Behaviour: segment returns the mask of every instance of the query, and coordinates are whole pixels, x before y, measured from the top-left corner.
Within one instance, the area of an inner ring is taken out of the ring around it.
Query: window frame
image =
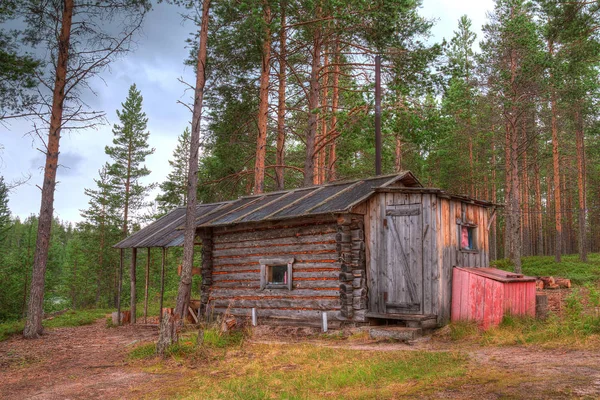
[[[260,267],[260,290],[269,289],[283,289],[292,290],[293,280],[292,278],[294,258],[275,258],[271,259],[259,259]],[[287,275],[288,279],[286,284],[269,284],[267,279],[269,270],[270,267],[277,266],[281,266],[283,265],[287,265]]]
[[[458,245],[459,251],[464,252],[478,253],[479,249],[477,246],[478,225],[473,223],[467,222],[461,219],[457,219],[457,223],[458,229],[457,228],[458,238]],[[471,238],[472,246],[471,248],[466,248],[462,246],[462,232],[463,226],[472,232]]]

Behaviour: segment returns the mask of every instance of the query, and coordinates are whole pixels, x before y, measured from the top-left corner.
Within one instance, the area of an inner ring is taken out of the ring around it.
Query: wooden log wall
[[[360,261],[360,247],[352,238],[361,236],[361,231],[357,221],[339,225],[337,219],[333,217],[295,219],[273,223],[247,224],[213,228],[212,234],[210,283],[203,284],[203,302],[208,305],[210,312],[223,313],[228,309],[232,315],[249,318],[252,308],[256,308],[259,321],[263,320],[308,321],[315,323],[321,320],[323,311],[328,312],[330,322],[340,321],[342,307],[344,315],[352,317],[354,310],[354,269],[358,273],[357,289],[361,288],[360,278],[364,276],[359,267]],[[282,289],[260,289],[260,259],[288,259],[292,257],[294,261],[292,268],[292,290]],[[203,275],[209,276],[208,269],[203,266]],[[344,291],[340,290],[340,279],[343,279]],[[347,261],[342,263],[341,253]],[[363,296],[359,290],[356,295]]]
[[[337,248],[341,265],[341,272],[339,276],[340,284],[340,301],[341,307],[340,314],[343,319],[359,322],[365,322],[368,304],[367,295],[366,270],[364,219],[363,215],[354,215],[349,214],[338,217],[338,232],[336,236]]]
[[[212,233],[210,229],[206,229],[198,231],[198,236],[200,237],[202,244],[201,252],[202,256],[201,274],[202,278],[201,287],[201,296],[200,315],[206,315],[209,298],[209,292],[213,281],[212,272],[213,242],[212,237]]]

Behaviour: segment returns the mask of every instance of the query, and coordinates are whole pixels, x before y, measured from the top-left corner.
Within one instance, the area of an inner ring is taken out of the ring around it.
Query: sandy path
[[[132,387],[141,382],[147,383],[156,377],[127,366],[126,356],[131,347],[141,341],[155,340],[158,328],[141,326],[129,326],[120,328],[106,329],[104,320],[100,320],[91,325],[74,328],[61,328],[48,330],[42,339],[33,341],[17,336],[0,343],[0,399],[49,399],[120,398],[128,396]]]

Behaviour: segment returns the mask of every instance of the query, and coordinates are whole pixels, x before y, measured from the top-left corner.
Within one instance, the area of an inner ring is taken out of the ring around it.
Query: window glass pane
[[[470,247],[470,240],[469,229],[465,226],[461,226],[461,248],[465,249],[469,249]]]
[[[468,243],[469,249],[474,249],[474,244],[473,246],[474,238],[474,228],[468,228]]]
[[[268,284],[287,284],[287,265],[279,265],[275,266],[268,266]]]

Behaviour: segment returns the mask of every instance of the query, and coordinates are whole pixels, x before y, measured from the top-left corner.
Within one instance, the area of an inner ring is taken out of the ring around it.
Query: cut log
[[[550,287],[554,285],[555,285],[555,281],[553,277],[551,276],[543,276],[538,278],[543,282],[543,287],[546,288]]]
[[[571,288],[571,283],[570,279],[562,278],[555,278],[555,284],[559,286],[557,287],[564,288]]]
[[[543,290],[544,288],[544,281],[543,281],[540,279],[539,278],[536,282],[536,290]]]

